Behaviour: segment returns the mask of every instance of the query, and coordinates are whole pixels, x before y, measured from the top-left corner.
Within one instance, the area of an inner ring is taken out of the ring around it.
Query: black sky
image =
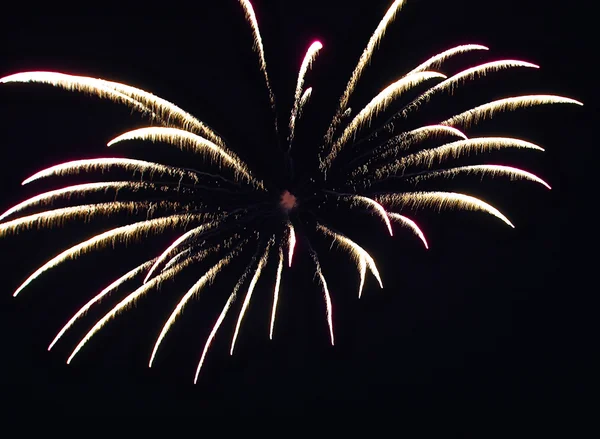
[[[451,73],[487,60],[520,59],[541,65],[541,70],[500,72],[468,85],[436,110],[454,114],[489,100],[517,94],[557,94],[585,101],[585,108],[562,105],[519,111],[480,125],[470,133],[520,137],[544,146],[547,152],[510,154],[511,163],[533,171],[552,185],[552,192],[530,182],[470,178],[449,183],[447,187],[480,196],[498,207],[517,227],[513,230],[484,213],[422,211],[413,216],[422,226],[432,248],[427,252],[412,235],[399,229],[391,241],[384,230],[364,231],[356,222],[346,225],[376,258],[386,287],[381,291],[371,277],[359,302],[351,263],[338,251],[322,257],[334,300],[336,347],[329,347],[321,294],[312,281],[308,256],[300,247],[297,263],[285,276],[276,338],[269,343],[270,279],[262,282],[233,358],[226,352],[234,320],[228,319],[210,354],[199,385],[192,386],[193,373],[205,338],[235,280],[226,276],[189,309],[164,343],[153,370],[146,367],[152,345],[175,299],[188,285],[170,284],[109,324],[68,367],[64,361],[99,313],[92,313],[49,354],[45,348],[67,319],[97,291],[151,252],[159,252],[169,241],[170,235],[127,249],[94,253],[46,274],[14,300],[11,293],[34,269],[61,250],[105,226],[100,222],[8,237],[0,241],[4,396],[13,406],[71,414],[99,410],[109,414],[260,412],[307,413],[344,408],[389,409],[408,404],[414,407],[477,405],[483,408],[553,406],[580,399],[587,385],[582,378],[593,351],[586,343],[593,326],[583,309],[592,289],[587,280],[595,256],[590,255],[586,182],[594,141],[589,133],[595,110],[587,61],[592,40],[587,11],[568,3],[557,9],[540,0],[498,2],[411,0],[392,25],[355,93],[357,109],[393,80],[432,55],[457,44],[476,43],[491,47],[488,54],[468,54],[450,65]],[[176,10],[155,7],[116,14],[91,8],[67,13],[34,11],[6,13],[0,21],[0,76],[27,70],[50,70],[116,80],[147,90],[178,104],[223,134],[235,150],[266,178],[278,178],[278,164],[266,94],[243,13],[235,0],[193,2]],[[306,83],[315,88],[299,144],[298,162],[306,161],[321,135],[355,63],[390,2],[386,0],[348,1],[338,0],[269,2],[256,0],[255,7],[263,36],[269,72],[284,122],[289,111],[298,68],[308,45],[317,38],[325,45]],[[2,164],[0,209],[50,188],[43,184],[21,187],[20,181],[42,168],[68,160],[103,156],[108,139],[146,123],[141,117],[116,104],[42,85],[1,85],[0,112]],[[144,159],[141,149],[123,147],[123,152]],[[165,154],[153,146],[149,154]]]

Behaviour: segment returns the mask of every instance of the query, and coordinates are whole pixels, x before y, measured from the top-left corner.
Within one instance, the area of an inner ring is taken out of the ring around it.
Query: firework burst
[[[292,159],[294,140],[315,89],[306,86],[306,78],[324,47],[318,40],[309,45],[298,74],[285,134],[280,132],[276,102],[268,72],[266,55],[256,16],[250,1],[239,0],[254,38],[254,47],[274,118],[274,128],[288,176],[286,189],[271,187],[244,162],[218,133],[179,107],[148,92],[121,83],[54,72],[23,72],[1,78],[0,83],[43,83],[69,90],[89,93],[130,107],[150,119],[150,126],[123,133],[107,143],[113,149],[130,140],[157,142],[202,156],[203,170],[119,157],[110,157],[72,161],[44,169],[24,180],[23,185],[50,177],[117,170],[131,177],[114,181],[82,183],[46,192],[23,201],[0,215],[0,236],[33,228],[56,226],[66,221],[126,213],[144,213],[145,219],[102,232],[59,253],[32,273],[14,292],[15,297],[50,269],[97,249],[138,240],[170,230],[180,231],[179,237],[151,259],[132,268],[89,300],[60,330],[47,349],[51,350],[64,334],[93,307],[128,281],[139,279],[139,285],[96,322],[72,351],[68,364],[110,320],[163,283],[210,256],[217,260],[189,289],[169,313],[151,351],[149,366],[160,356],[160,346],[190,300],[211,284],[221,271],[249,247],[254,253],[226,301],[203,347],[193,382],[197,380],[214,337],[241,292],[243,297],[231,340],[232,355],[259,278],[268,264],[276,264],[269,335],[273,339],[285,268],[292,265],[297,239],[305,243],[313,262],[315,278],[322,293],[330,341],[334,344],[334,317],[329,287],[312,242],[317,238],[338,245],[357,265],[359,298],[368,272],[383,286],[374,258],[348,236],[330,226],[324,205],[375,216],[391,237],[397,224],[409,230],[428,248],[426,237],[414,220],[399,213],[404,208],[450,208],[485,212],[514,227],[502,212],[481,199],[463,193],[419,190],[420,182],[466,174],[532,181],[549,189],[549,184],[530,172],[506,165],[453,163],[465,156],[506,149],[544,150],[539,145],[512,137],[469,137],[467,128],[500,112],[547,104],[583,104],[570,98],[551,95],[509,96],[422,126],[407,128],[413,113],[426,107],[434,96],[449,93],[466,82],[505,69],[538,69],[536,64],[512,59],[488,62],[451,74],[444,69],[447,60],[489,48],[475,44],[455,46],[426,60],[387,86],[360,110],[355,112],[349,107],[354,92],[382,37],[406,2],[394,0],[363,51],[341,97],[318,150],[318,163],[310,175],[295,175]],[[81,198],[102,192],[111,196],[111,201],[51,209],[56,200]],[[386,190],[390,183],[410,183],[411,189],[402,192]],[[126,199],[133,193],[143,193],[142,200]]]

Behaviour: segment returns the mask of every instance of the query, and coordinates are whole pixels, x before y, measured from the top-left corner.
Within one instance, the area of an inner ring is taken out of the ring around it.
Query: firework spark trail
[[[407,77],[403,77],[386,88],[370,101],[349,124],[344,130],[332,147],[331,151],[325,159],[322,166],[329,167],[340,151],[350,138],[356,134],[358,130],[366,124],[369,124],[373,117],[385,109],[397,98],[403,93],[425,81],[435,78],[447,78],[443,74],[435,72],[419,72]]]
[[[488,174],[493,177],[498,176],[506,176],[513,180],[522,179],[532,181],[541,184],[551,190],[551,186],[546,182],[534,174],[518,168],[501,165],[484,164],[486,165],[476,165],[464,166],[427,172],[410,179],[416,182],[432,178],[441,177],[451,178],[459,174],[480,174],[484,175]]]
[[[278,253],[279,259],[274,289],[273,302],[269,334],[269,339],[272,340],[273,338],[274,327],[279,296],[280,285],[283,266],[284,261],[283,246],[283,242],[281,242],[279,246]]]
[[[127,307],[132,305],[140,298],[153,288],[158,286],[165,280],[170,279],[192,263],[196,259],[192,257],[184,260],[170,269],[157,276],[147,283],[142,285],[127,296],[98,321],[81,340],[71,354],[67,361],[68,365],[76,355],[95,334],[107,323],[113,318],[117,316],[119,312],[124,311]]]
[[[291,267],[293,258],[296,241],[295,231],[293,226],[291,222],[287,222],[288,234],[288,267]]]
[[[304,108],[308,102],[311,96],[312,92],[312,87],[308,87],[304,92],[300,100],[298,108],[298,112],[296,118],[296,122],[301,116]]]
[[[239,279],[227,301],[213,327],[205,344],[196,372],[194,380],[194,385],[196,383],[207,353],[216,334],[219,328],[227,314],[231,306],[235,301],[239,290],[245,281],[245,280],[251,271],[251,268],[255,263],[259,253],[258,250],[254,255]]]
[[[332,304],[330,295],[325,278],[322,272],[318,257],[315,251],[311,249],[310,252],[312,258],[315,265],[315,273],[318,277],[321,285],[323,289],[324,298],[326,306],[326,317],[329,329],[331,344],[334,345],[334,337],[332,315]]]
[[[164,325],[155,343],[148,365],[151,368],[158,349],[169,330],[183,311],[188,301],[193,297],[198,294],[205,285],[210,284],[221,270],[231,262],[231,261],[240,250],[244,243],[241,243],[233,250],[228,254],[222,258],[201,277],[188,291],[179,302]]]
[[[420,104],[429,100],[435,93],[447,91],[452,93],[457,86],[465,82],[485,75],[492,72],[496,72],[505,69],[519,67],[533,68],[538,69],[538,65],[523,61],[515,60],[501,60],[483,64],[466,69],[439,83],[422,94],[406,106],[406,107],[401,113],[401,117],[406,117],[409,111],[416,109]]]
[[[411,209],[416,209],[426,207],[438,208],[440,210],[447,208],[451,209],[456,208],[464,210],[477,211],[482,211],[490,214],[500,219],[514,229],[514,225],[503,214],[494,207],[487,203],[475,197],[464,194],[456,193],[435,191],[437,192],[418,192],[381,195],[376,197],[378,201],[389,208],[400,207],[406,206]]]
[[[157,209],[167,209],[173,211],[181,210],[181,203],[164,201],[158,202],[148,202],[142,201],[136,202],[126,201],[124,202],[111,202],[76,206],[51,210],[38,213],[19,218],[0,224],[0,237],[11,233],[15,233],[35,227],[37,228],[58,226],[69,220],[84,219],[86,222],[96,216],[105,215],[109,216],[118,213],[137,213],[144,210],[147,216],[152,216]]]
[[[358,62],[354,70],[343,94],[340,100],[336,114],[329,127],[325,138],[328,145],[331,141],[334,133],[340,121],[342,115],[346,110],[350,98],[364,70],[369,63],[374,52],[377,46],[383,37],[388,26],[394,19],[396,15],[404,5],[405,0],[396,0],[389,8],[374,32],[371,37]]]
[[[148,127],[129,131],[115,138],[108,143],[109,147],[117,143],[128,140],[148,140],[154,142],[165,142],[184,150],[188,149],[199,154],[208,153],[210,158],[214,161],[218,161],[229,165],[233,170],[242,175],[249,181],[254,183],[260,188],[264,188],[263,184],[252,176],[246,165],[233,153],[198,135],[182,130],[176,128],[154,127]]]
[[[407,227],[412,231],[420,238],[424,245],[426,249],[430,249],[429,248],[427,241],[424,234],[417,224],[412,220],[404,216],[397,213],[388,212],[388,217],[395,222]]]
[[[358,296],[360,299],[365,281],[366,269],[367,267],[377,280],[381,288],[383,288],[382,281],[374,260],[366,251],[352,240],[341,234],[337,233],[326,227],[318,223],[317,223],[316,228],[324,234],[331,237],[350,253],[352,258],[354,258],[358,266],[360,277],[360,282]]]
[[[225,146],[224,141],[211,129],[190,114],[184,111],[172,103],[140,89],[120,83],[87,77],[70,75],[54,72],[24,72],[12,75],[0,79],[0,83],[19,82],[32,82],[48,84],[66,89],[70,91],[79,91],[93,94],[101,98],[106,98],[118,103],[124,103],[143,113],[152,113],[152,116],[162,121],[169,126],[173,125],[205,135],[212,141],[221,146]],[[176,119],[174,124],[170,123],[171,118]]]
[[[419,65],[412,70],[406,74],[406,76],[418,72],[432,69],[436,69],[440,67],[442,63],[454,56],[460,54],[476,50],[489,50],[488,47],[476,44],[468,44],[466,45],[460,45],[447,50],[436,55],[430,58],[423,63]]]
[[[193,220],[202,219],[202,215],[192,214],[179,214],[143,221],[109,230],[80,243],[62,252],[47,262],[39,268],[24,281],[13,294],[14,298],[28,285],[46,271],[62,263],[76,258],[90,251],[116,244],[118,242],[128,242],[139,237],[145,233],[159,233],[168,228],[179,227],[186,225]]]
[[[52,203],[58,198],[65,196],[70,197],[74,195],[86,195],[93,192],[104,191],[105,193],[110,189],[120,189],[124,188],[136,190],[148,188],[166,190],[168,187],[161,187],[151,183],[143,182],[114,181],[110,182],[89,183],[70,186],[40,194],[30,198],[16,205],[9,209],[0,216],[0,221],[13,214],[32,206],[41,205],[47,205]]]
[[[368,197],[351,194],[341,194],[336,192],[330,191],[323,191],[337,196],[341,198],[345,198],[354,202],[351,206],[362,205],[366,205],[371,208],[379,215],[386,225],[391,236],[393,236],[393,232],[390,221],[387,215],[386,209],[380,204],[376,201]]]
[[[95,304],[100,302],[103,299],[119,288],[122,284],[132,279],[145,270],[149,268],[156,259],[152,259],[136,267],[114,281],[89,301],[75,313],[72,317],[63,327],[58,333],[48,347],[49,352],[53,347],[69,328],[71,328],[75,322],[85,315],[90,308]]]
[[[121,168],[127,171],[144,173],[147,172],[151,176],[155,173],[162,175],[167,174],[175,177],[182,178],[188,177],[198,182],[198,177],[192,172],[183,169],[145,161],[123,158],[98,158],[92,159],[76,160],[60,164],[47,168],[36,173],[23,181],[21,185],[25,185],[39,179],[54,176],[74,175],[82,172],[105,171],[111,168]]]
[[[492,118],[498,112],[510,111],[522,108],[539,105],[550,104],[574,104],[582,106],[584,104],[574,99],[559,96],[549,95],[528,95],[524,96],[506,98],[487,103],[466,111],[439,123],[443,125],[468,127],[472,124],[476,124],[480,121]]]
[[[314,41],[307,51],[300,68],[294,97],[294,102],[290,116],[289,127],[288,152],[291,147],[294,137],[295,125],[301,103],[305,77],[312,64],[316,58],[320,50],[324,46],[318,41]]]
[[[191,252],[192,248],[190,247],[177,254],[169,260],[161,271],[161,273],[167,270],[174,265],[178,263],[181,259],[185,257]]]
[[[244,317],[250,302],[253,291],[260,276],[263,268],[266,264],[268,259],[269,252],[274,242],[274,238],[271,238],[266,247],[263,255],[259,261],[254,275],[252,279],[245,297],[236,325],[234,333],[231,344],[230,355],[233,355],[234,350],[236,341],[238,336],[242,321]]]
[[[423,165],[428,168],[432,167],[436,161],[440,164],[449,157],[456,159],[466,154],[496,150],[507,148],[530,149],[544,151],[544,149],[533,143],[519,139],[499,137],[484,137],[480,138],[474,138],[449,143],[435,148],[423,150],[399,159],[374,171],[373,176],[373,182],[380,181],[410,166],[416,166]]]

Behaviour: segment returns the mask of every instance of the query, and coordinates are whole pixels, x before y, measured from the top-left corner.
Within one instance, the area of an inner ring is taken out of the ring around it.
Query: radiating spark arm
[[[143,113],[150,113],[153,117],[157,118],[167,125],[194,131],[205,136],[218,145],[225,146],[224,142],[214,131],[194,117],[173,104],[148,92],[120,83],[87,77],[77,76],[53,72],[24,72],[5,77],[0,79],[0,83],[19,82],[33,82],[49,84],[72,91],[91,93],[101,98],[107,98],[118,103],[123,103]]]
[[[253,177],[247,167],[233,152],[229,151],[198,135],[182,130],[176,128],[154,127],[148,127],[127,132],[115,138],[108,143],[109,147],[117,143],[128,140],[148,140],[154,142],[165,142],[184,150],[188,149],[199,154],[207,154],[213,160],[225,164],[236,172],[255,184],[262,189],[264,185]]]
[[[424,234],[417,224],[412,220],[404,216],[397,213],[389,212],[388,211],[388,215],[392,221],[393,221],[409,228],[420,238],[424,245],[427,250],[429,247]]]
[[[382,219],[386,225],[391,236],[393,236],[393,232],[389,218],[387,217],[387,213],[384,207],[376,201],[368,197],[351,194],[341,194],[333,191],[325,190],[324,192],[332,194],[342,198],[350,199],[353,203],[352,206],[359,205],[366,205],[375,211]]]
[[[413,209],[428,207],[441,209],[454,208],[465,210],[486,212],[500,219],[514,229],[514,225],[503,214],[494,207],[487,203],[475,197],[459,193],[445,192],[411,192],[409,193],[389,194],[381,195],[374,198],[389,208],[400,207],[406,207]]]
[[[382,282],[374,260],[363,248],[345,236],[317,223],[316,228],[325,235],[334,238],[334,241],[341,245],[343,248],[347,250],[358,266],[360,276],[359,299],[361,296],[365,280],[366,268],[368,267],[371,272],[377,280],[381,288],[383,288]]]
[[[139,274],[150,267],[155,260],[154,258],[136,267],[117,279],[109,285],[77,311],[73,316],[58,333],[48,347],[49,352],[52,348],[68,329],[72,327],[75,322],[85,315],[94,304],[99,303],[101,300],[109,295],[127,281],[132,279]]]
[[[113,318],[133,304],[150,290],[155,287],[159,286],[163,281],[171,278],[181,271],[193,262],[194,258],[188,258],[153,279],[149,282],[141,286],[127,296],[107,313],[107,314],[96,323],[78,344],[68,359],[66,364],[69,364],[77,354],[94,335],[107,323]]]
[[[149,362],[149,367],[152,367],[156,354],[164,338],[169,330],[180,315],[188,302],[193,296],[197,295],[204,286],[211,283],[215,277],[224,267],[230,263],[240,249],[242,244],[221,259],[200,278],[186,293],[179,302],[165,323],[155,343]]]
[[[326,317],[329,329],[331,344],[334,345],[334,337],[332,315],[332,304],[330,295],[325,278],[322,272],[318,257],[315,251],[311,249],[310,253],[314,263],[315,267],[316,274],[323,289],[324,298],[326,307]]]
[[[143,221],[109,230],[80,243],[62,252],[47,262],[39,268],[24,281],[13,294],[14,298],[28,285],[42,274],[48,270],[55,267],[63,262],[74,259],[90,251],[120,242],[129,242],[139,237],[143,234],[151,233],[159,233],[168,228],[181,227],[186,225],[193,220],[202,219],[202,215],[183,214],[179,214]]]
[[[526,96],[512,97],[498,100],[482,105],[466,111],[441,122],[442,125],[457,126],[467,127],[478,123],[479,121],[492,118],[497,112],[509,111],[538,105],[551,104],[571,104],[582,105],[584,104],[573,99],[559,96],[549,95],[530,95]]]
[[[146,188],[166,190],[168,188],[158,186],[152,183],[120,181],[114,181],[110,182],[89,183],[70,186],[47,192],[41,194],[30,198],[20,203],[9,209],[0,216],[0,221],[13,214],[33,206],[50,204],[58,198],[65,196],[70,197],[74,195],[86,195],[90,193],[101,191],[107,192],[110,189],[120,189],[124,188],[133,190],[146,189]]]
[[[71,161],[50,167],[36,173],[22,182],[22,186],[39,179],[52,176],[73,175],[83,172],[104,171],[114,168],[120,168],[132,172],[148,173],[151,176],[156,173],[160,175],[168,175],[179,178],[189,178],[195,181],[199,181],[194,172],[184,170],[178,168],[145,161],[123,158],[99,158]]]
[[[283,242],[281,242],[278,251],[279,259],[274,290],[273,303],[271,317],[269,336],[269,339],[272,340],[273,336],[275,320],[276,316],[278,302],[279,298],[279,294],[282,272],[284,259],[283,250]]]
[[[295,231],[293,226],[291,222],[287,222],[288,234],[288,266],[291,267],[293,258],[296,241]]]
[[[234,333],[231,344],[230,355],[233,355],[234,350],[236,341],[239,334],[240,327],[250,302],[254,289],[259,278],[262,272],[263,267],[266,265],[270,249],[274,242],[274,238],[271,238],[266,247],[263,255],[259,261],[258,265],[247,292],[237,321]]]
[[[440,67],[442,63],[456,55],[475,50],[490,50],[485,46],[474,44],[469,44],[465,45],[460,45],[447,50],[436,55],[432,57],[406,74],[408,75],[422,71],[436,69]]]

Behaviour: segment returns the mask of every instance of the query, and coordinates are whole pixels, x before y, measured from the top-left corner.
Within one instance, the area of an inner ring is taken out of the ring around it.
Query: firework
[[[306,87],[307,78],[324,45],[316,40],[308,48],[300,66],[295,90],[291,91],[291,109],[286,135],[280,136],[276,101],[268,73],[267,58],[256,15],[250,1],[238,0],[253,35],[253,43],[273,114],[275,136],[280,143],[283,166],[289,172],[286,189],[272,187],[257,175],[211,127],[170,102],[134,87],[111,81],[52,72],[23,72],[1,78],[0,83],[44,83],[68,90],[89,93],[130,107],[150,119],[151,126],[126,132],[107,142],[112,151],[122,142],[135,140],[164,143],[201,156],[202,170],[119,157],[100,158],[72,161],[43,169],[23,181],[23,185],[45,178],[117,170],[130,178],[104,182],[87,182],[49,191],[22,201],[0,215],[0,236],[38,227],[53,227],[74,221],[125,213],[146,215],[146,219],[104,231],[61,252],[33,272],[14,292],[14,297],[50,269],[97,249],[133,242],[170,230],[179,231],[179,236],[153,258],[132,268],[87,302],[60,330],[47,349],[52,349],[68,330],[92,308],[129,281],[139,280],[140,284],[94,324],[68,357],[68,364],[108,322],[163,283],[192,266],[215,256],[217,261],[190,287],[167,317],[150,353],[149,367],[158,360],[161,345],[191,299],[199,295],[234,260],[243,258],[248,247],[255,251],[233,288],[206,341],[193,379],[196,383],[214,338],[244,285],[249,281],[233,331],[230,349],[232,355],[249,305],[267,264],[276,263],[270,324],[268,332],[270,340],[275,336],[278,304],[285,295],[284,270],[292,265],[297,239],[304,243],[314,264],[314,274],[322,292],[330,342],[334,344],[334,318],[331,293],[313,241],[318,239],[334,243],[356,263],[359,299],[363,292],[368,271],[383,288],[383,282],[373,257],[341,230],[336,230],[328,223],[326,206],[375,216],[392,237],[395,223],[408,229],[429,249],[425,235],[414,220],[400,213],[403,209],[458,209],[488,213],[511,227],[515,227],[503,213],[485,201],[464,193],[418,190],[422,181],[442,182],[457,175],[468,174],[531,181],[550,189],[550,184],[528,171],[500,164],[448,164],[469,155],[478,155],[507,148],[543,151],[541,147],[526,140],[509,137],[468,137],[468,128],[501,112],[545,104],[582,104],[574,99],[551,95],[512,96],[490,102],[416,128],[402,129],[413,113],[425,111],[434,96],[451,93],[466,82],[506,69],[538,69],[536,64],[512,59],[491,61],[452,74],[443,69],[447,60],[489,48],[475,43],[451,47],[407,71],[370,100],[365,107],[354,112],[348,105],[386,30],[406,2],[394,0],[363,51],[334,112],[321,144],[316,146],[319,160],[310,175],[295,176],[292,158],[295,133],[302,128],[302,116],[318,87]],[[112,200],[51,209],[54,201],[84,199],[90,195],[106,194]],[[407,182],[414,189],[402,192],[383,191],[392,182]],[[134,192],[138,199],[128,199]]]

